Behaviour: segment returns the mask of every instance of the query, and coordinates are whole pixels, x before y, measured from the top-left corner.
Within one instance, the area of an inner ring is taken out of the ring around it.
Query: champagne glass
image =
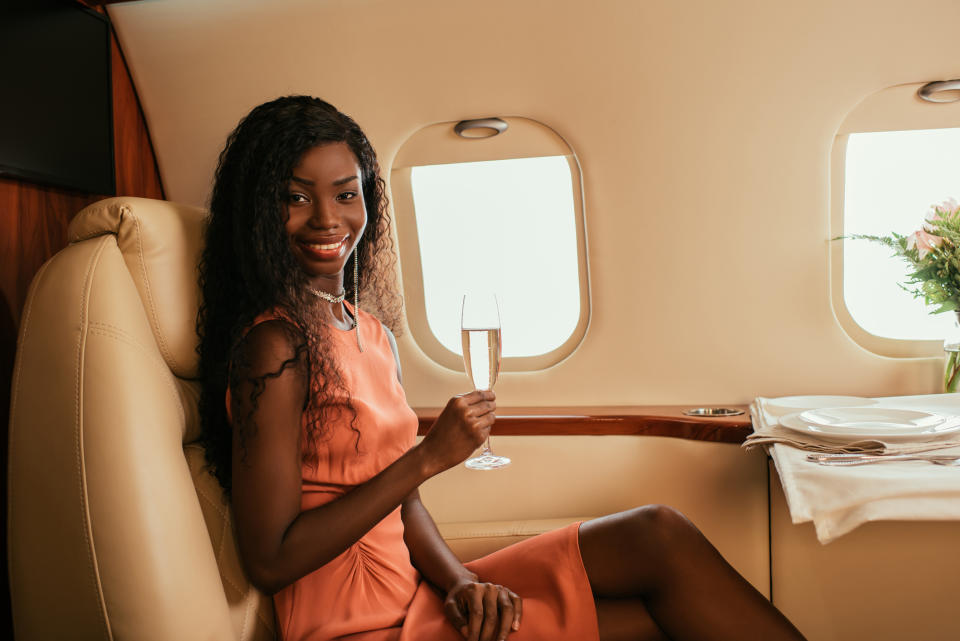
[[[501,355],[499,306],[495,295],[468,293],[463,296],[461,310],[461,336],[465,368],[475,390],[489,390],[493,388],[499,373]],[[478,470],[488,470],[500,468],[510,464],[510,458],[496,455],[491,450],[489,434],[480,453],[464,462],[467,468]]]

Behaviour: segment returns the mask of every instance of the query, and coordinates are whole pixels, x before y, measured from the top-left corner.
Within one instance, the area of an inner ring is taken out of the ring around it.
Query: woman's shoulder
[[[362,326],[366,326],[373,335],[393,343],[395,342],[395,337],[389,326],[384,323],[375,315],[360,309],[356,316]],[[354,313],[351,307],[351,313]]]
[[[254,317],[254,319],[246,329],[247,333],[258,325],[272,321],[280,321],[290,324],[294,324],[292,315],[281,307],[276,307],[261,312]]]
[[[399,368],[400,364],[397,346],[395,336],[389,327],[381,321],[373,314],[365,311],[361,308],[360,310],[356,310],[356,317],[360,323],[363,339],[368,344],[380,345],[382,349],[388,350],[388,352],[397,365],[399,379]],[[351,306],[348,308],[351,313],[355,313],[355,309]]]
[[[297,358],[304,345],[301,332],[290,316],[279,310],[272,310],[258,315],[246,329],[240,344],[240,354],[244,362],[253,370],[275,371],[279,366]]]
[[[389,346],[396,365],[397,374],[397,378],[402,384],[402,374],[401,365],[398,348],[394,334],[385,324],[379,323]]]

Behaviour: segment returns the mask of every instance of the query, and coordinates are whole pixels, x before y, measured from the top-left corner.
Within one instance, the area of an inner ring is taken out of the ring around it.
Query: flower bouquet
[[[960,315],[960,205],[955,199],[951,198],[930,208],[920,229],[907,236],[895,233],[885,236],[851,234],[843,238],[864,239],[880,243],[892,249],[895,255],[907,261],[912,269],[902,287],[916,298],[922,298],[926,304],[937,306],[931,313],[955,312]],[[960,387],[960,341],[945,341],[946,360],[944,374],[944,392],[956,392]]]

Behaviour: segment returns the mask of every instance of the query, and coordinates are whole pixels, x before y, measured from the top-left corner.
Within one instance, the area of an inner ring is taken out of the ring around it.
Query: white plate
[[[765,403],[765,409],[771,414],[778,416],[799,411],[819,408],[867,406],[876,404],[876,400],[867,398],[851,396],[836,396],[814,395],[812,396],[791,396],[769,399]]]
[[[800,413],[800,419],[809,424],[836,429],[844,429],[852,431],[900,431],[927,428],[944,423],[945,417],[917,410],[871,407],[838,407],[836,408],[821,408],[809,410]]]
[[[956,417],[946,420],[940,416],[922,412],[914,413],[941,420],[931,425],[922,425],[910,424],[904,416],[890,416],[891,412],[914,412],[906,410],[895,410],[883,408],[843,408],[847,409],[871,409],[875,413],[873,421],[857,423],[849,421],[832,425],[820,425],[812,424],[804,420],[801,412],[790,414],[780,417],[779,422],[781,426],[797,432],[815,436],[830,441],[846,442],[872,439],[886,441],[926,441],[951,433],[960,431],[960,418]],[[878,420],[882,411],[890,418],[885,421]],[[898,421],[907,421],[897,427],[890,427]],[[923,417],[913,417],[913,420],[924,420]],[[935,419],[927,418],[928,423]]]

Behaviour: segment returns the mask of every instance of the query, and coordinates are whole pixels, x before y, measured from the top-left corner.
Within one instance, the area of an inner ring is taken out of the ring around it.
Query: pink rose
[[[932,205],[929,212],[925,215],[925,220],[931,223],[937,220],[945,219],[949,217],[957,215],[960,211],[960,204],[952,197],[945,200],[941,203],[937,205]]]
[[[960,210],[960,203],[958,203],[956,199],[951,197],[945,200],[935,208],[941,213],[941,216],[949,216],[956,215]]]
[[[910,235],[907,240],[907,249],[917,249],[919,258],[922,259],[935,248],[941,246],[943,239],[939,236],[927,232],[921,229]]]

